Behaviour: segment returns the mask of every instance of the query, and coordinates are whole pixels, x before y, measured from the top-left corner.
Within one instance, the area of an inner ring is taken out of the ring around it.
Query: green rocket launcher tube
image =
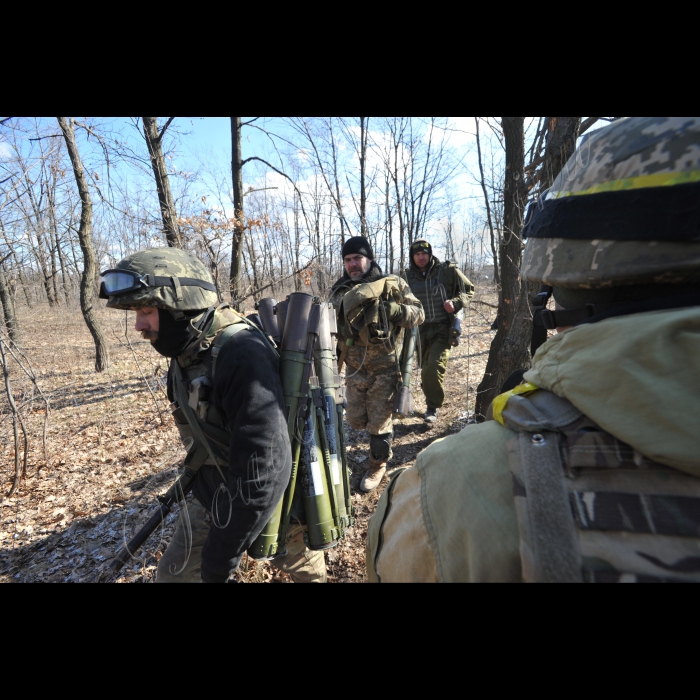
[[[341,460],[341,471],[345,508],[347,516],[346,528],[352,527],[354,523],[352,504],[352,495],[350,483],[350,471],[347,457],[343,415],[345,394],[343,385],[338,366],[338,357],[333,351],[333,373],[337,380],[337,386],[335,399],[336,409],[336,421],[339,453]],[[333,306],[329,303],[329,323],[333,349],[337,344],[337,318]]]
[[[289,304],[288,300],[277,304],[275,308],[275,314],[277,318],[278,333],[280,338],[280,345],[282,345],[283,338],[286,321],[287,312]]]
[[[339,448],[340,442],[339,434],[338,415],[336,405],[337,395],[341,382],[336,370],[336,360],[334,350],[334,343],[331,332],[331,315],[335,316],[332,307],[324,303],[320,305],[319,333],[314,351],[315,367],[321,390],[321,402],[319,418],[322,423],[319,429],[323,431],[322,442],[328,451],[329,463],[328,477],[334,488],[336,506],[334,514],[338,528],[342,531],[348,526],[349,514],[347,510],[342,470],[343,471],[342,454]]]
[[[272,338],[278,346],[280,342],[280,336],[277,318],[273,312],[277,303],[274,298],[263,298],[255,306],[260,317],[265,334]]]
[[[315,412],[311,410],[305,421],[302,446],[301,479],[303,498],[306,516],[308,547],[312,550],[324,550],[337,546],[340,534],[335,524],[331,502],[332,497],[329,492],[329,486],[326,470],[324,466],[324,454],[320,446],[319,427]]]
[[[309,318],[314,298],[307,294],[293,294],[294,302],[280,302],[276,307],[281,332],[283,333],[280,372],[287,415],[289,437],[292,448],[293,462],[290,482],[282,499],[275,510],[269,522],[248,550],[250,556],[256,559],[270,559],[281,554],[285,544],[285,535],[288,530],[290,513],[299,472],[300,447],[302,439],[302,410],[308,410],[308,386],[311,358],[306,357],[306,351],[309,344]],[[283,307],[283,320],[280,320],[280,307]],[[289,332],[284,333],[285,326]],[[286,323],[287,316],[290,322]]]
[[[315,408],[311,400],[310,380],[313,368],[314,350],[321,326],[321,304],[314,302],[309,313],[308,334],[306,340],[293,338],[294,325],[290,323],[295,297],[309,295],[291,294],[286,326],[290,333],[285,332],[285,342],[296,343],[299,350],[303,350],[308,363],[304,368],[304,385],[302,392],[306,391],[309,398],[300,408],[300,415],[304,420],[304,429],[302,447],[302,456],[300,472],[307,530],[308,546],[313,550],[327,549],[336,545],[341,534],[336,524],[333,512],[335,492],[331,493],[332,481],[328,479],[325,460]],[[317,378],[313,377],[314,382],[318,388]],[[305,348],[300,344],[306,342]]]
[[[404,330],[404,345],[401,357],[401,370],[402,382],[400,387],[397,392],[394,405],[394,413],[407,416],[412,414],[413,410],[413,400],[411,388],[411,381],[413,370],[413,358],[417,340],[418,330],[416,327]]]

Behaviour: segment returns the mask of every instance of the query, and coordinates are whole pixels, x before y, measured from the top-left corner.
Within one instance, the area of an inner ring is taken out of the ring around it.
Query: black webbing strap
[[[158,286],[167,286],[177,288],[177,284],[174,282],[172,277],[145,275],[143,278],[146,283],[151,287]],[[211,283],[196,279],[183,277],[177,277],[180,286],[195,286],[200,287],[208,291],[216,292],[216,286]]]
[[[646,312],[686,308],[700,305],[700,293],[689,293],[659,297],[633,302],[607,302],[600,304],[589,304],[577,309],[554,311],[545,308],[552,293],[552,287],[543,286],[541,292],[533,299],[533,328],[531,350],[532,357],[539,347],[547,341],[547,330],[553,330],[559,327],[566,327],[594,323],[616,317]]]
[[[544,322],[543,314],[547,311],[546,306],[553,292],[553,288],[548,285],[544,285],[532,301],[533,311],[533,326],[531,344],[531,355],[533,358],[538,348],[546,342],[547,338],[547,327]]]

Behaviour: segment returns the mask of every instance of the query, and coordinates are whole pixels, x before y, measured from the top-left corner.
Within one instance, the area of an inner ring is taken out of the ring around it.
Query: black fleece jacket
[[[279,360],[260,333],[252,329],[247,329],[232,336],[221,349],[217,362],[212,395],[212,403],[225,419],[231,435],[227,479],[223,487],[221,475],[214,465],[205,465],[199,470],[193,490],[195,498],[212,512],[213,523],[202,551],[202,577],[205,582],[224,582],[237,567],[243,554],[265,526],[284,492],[291,472],[291,449],[288,436],[284,401],[279,371]]]

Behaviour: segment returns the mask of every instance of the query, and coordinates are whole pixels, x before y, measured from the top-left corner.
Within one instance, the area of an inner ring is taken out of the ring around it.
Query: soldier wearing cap
[[[698,446],[700,359],[700,117],[642,117],[624,119],[592,133],[543,198],[533,206],[523,234],[527,239],[522,268],[523,278],[545,285],[534,303],[533,362],[522,384],[495,399],[489,411],[493,418],[434,444],[419,455],[415,468],[402,472],[386,489],[370,524],[367,541],[367,570],[372,581],[495,582],[700,582],[700,453]],[[561,331],[547,340],[547,328]],[[553,293],[556,309],[546,308]]]
[[[400,353],[400,330],[414,328],[423,321],[423,310],[419,301],[414,297],[405,281],[393,275],[385,275],[375,261],[371,243],[361,235],[347,240],[342,249],[345,272],[332,288],[330,299],[338,315],[339,345],[342,363],[346,364],[347,420],[351,427],[357,430],[367,429],[370,434],[370,465],[360,484],[361,491],[370,492],[381,483],[392,455],[391,444],[393,433],[392,415],[396,391],[401,378],[398,357]]]
[[[289,480],[292,459],[277,355],[261,331],[226,304],[220,304],[209,271],[193,254],[174,248],[144,250],[127,257],[113,269],[102,273],[101,298],[108,298],[107,308],[135,310],[135,327],[157,352],[171,360],[168,378],[168,395],[176,409],[173,416],[188,451],[185,463],[190,471],[197,471],[191,502],[184,502],[173,538],[158,565],[157,582],[225,582],[238,566],[242,556],[267,523]],[[310,552],[304,544],[302,524],[291,527],[286,554],[273,560],[275,566],[289,573],[295,582],[326,582],[326,572],[323,552]]]
[[[450,334],[451,320],[467,305],[474,294],[474,287],[467,277],[450,261],[441,262],[433,253],[431,244],[426,239],[416,239],[410,247],[410,263],[406,278],[414,295],[422,302],[426,318],[420,329],[420,339],[422,360],[421,379],[427,405],[425,421],[431,425],[437,421],[438,411],[444,404],[444,380],[453,340]]]

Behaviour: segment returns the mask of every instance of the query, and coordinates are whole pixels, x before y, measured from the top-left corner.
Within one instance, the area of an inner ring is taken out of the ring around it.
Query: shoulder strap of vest
[[[513,481],[516,509],[521,541],[521,559],[524,581],[529,582],[582,582],[581,558],[573,515],[570,507],[564,467],[561,456],[559,428],[582,414],[566,400],[541,389],[528,397],[513,395],[502,412],[506,426],[518,434],[508,442],[508,455]]]
[[[226,478],[220,466],[216,451],[208,437],[204,434],[201,423],[192,409],[189,405],[189,398],[186,391],[185,382],[179,363],[175,360],[174,364],[175,382],[175,393],[179,406],[183,413],[193,433],[196,442],[205,447],[211,459],[216,466],[222,478],[226,482]]]

